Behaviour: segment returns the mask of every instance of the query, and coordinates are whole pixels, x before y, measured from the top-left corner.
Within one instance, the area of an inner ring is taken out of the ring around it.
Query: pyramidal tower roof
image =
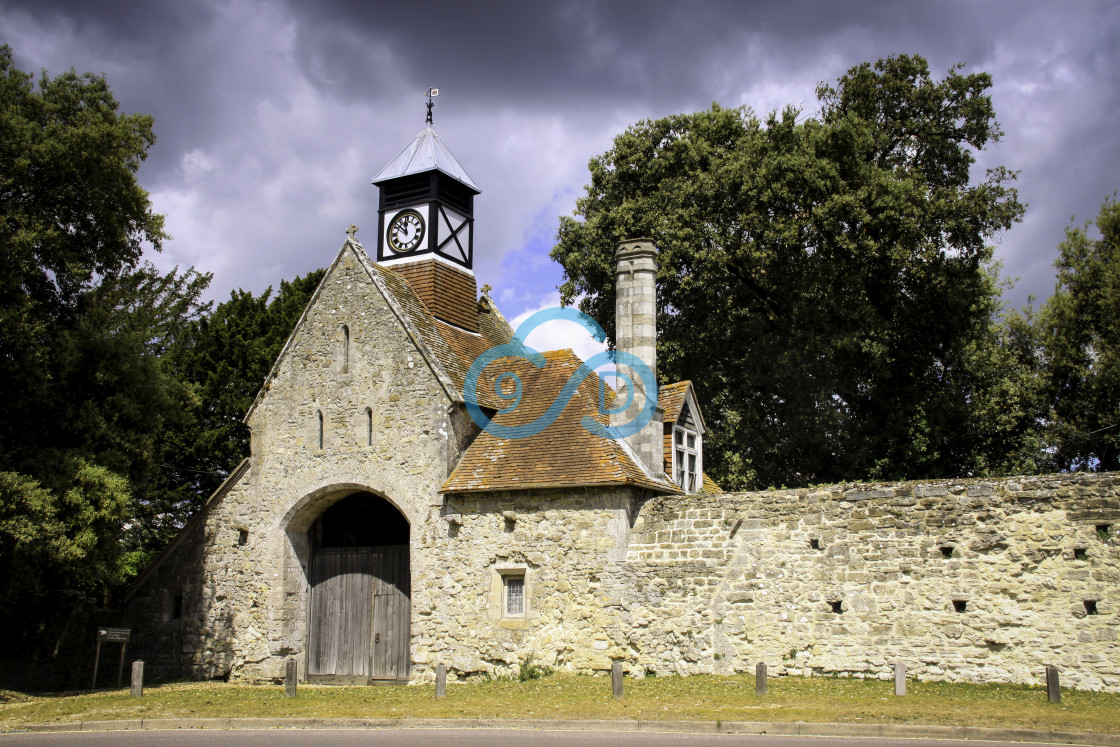
[[[431,126],[427,124],[410,143],[386,166],[373,178],[372,183],[377,185],[393,178],[435,170],[441,171],[459,181],[477,193],[481,191],[439,138]]]

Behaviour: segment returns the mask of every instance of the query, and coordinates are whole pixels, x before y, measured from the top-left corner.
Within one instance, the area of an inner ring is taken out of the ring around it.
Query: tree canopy
[[[168,372],[160,357],[189,321],[205,309],[199,298],[210,277],[189,271],[161,274],[140,260],[145,245],[158,249],[165,238],[162,217],[155,214],[135,175],[154,140],[151,117],[121,114],[104,78],[67,72],[53,78],[44,73],[38,80],[13,66],[11,49],[0,45],[0,310],[0,375],[5,395],[0,401],[0,616],[29,608],[37,596],[97,592],[120,582],[128,567],[137,507],[150,500],[159,483],[160,433],[178,418],[186,391]]]
[[[1067,229],[1056,264],[1058,275],[1055,291],[1042,308],[1036,320],[1041,350],[1048,423],[1048,438],[1055,466],[1063,470],[1091,469],[1120,470],[1120,206],[1115,195],[1102,203],[1095,221],[1097,239],[1090,232],[1093,222]]]
[[[899,56],[853,67],[834,86],[819,85],[820,113],[810,117],[791,107],[760,120],[748,109],[721,108],[638,123],[616,138],[611,150],[590,161],[591,180],[572,217],[562,218],[552,255],[565,269],[562,297],[600,320],[613,340],[613,252],[619,240],[644,236],[658,244],[658,376],[662,382],[691,378],[701,395],[709,428],[704,467],[726,487],[794,485],[836,480],[960,474],[998,461],[969,429],[977,402],[974,364],[990,342],[999,294],[987,241],[1023,215],[1009,170],[995,167],[980,179],[973,172],[975,153],[1000,139],[984,73],[964,74],[958,65],[936,81],[921,57]]]

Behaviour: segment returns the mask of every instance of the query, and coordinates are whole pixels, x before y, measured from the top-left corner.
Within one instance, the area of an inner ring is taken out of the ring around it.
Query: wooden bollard
[[[760,696],[766,694],[767,690],[767,666],[763,661],[756,664],[756,695]]]
[[[612,664],[612,683],[613,697],[620,700],[623,696],[623,677],[622,662],[615,660]]]
[[[1046,666],[1046,679],[1048,696],[1049,702],[1056,703],[1060,702],[1061,697],[1060,693],[1059,674],[1057,666],[1051,665]]]
[[[288,660],[286,665],[285,688],[285,693],[286,697],[291,698],[297,697],[297,664],[294,657]]]
[[[906,696],[906,666],[901,662],[896,662],[894,666],[894,690],[896,696]]]
[[[446,696],[446,684],[447,674],[446,665],[442,663],[438,663],[436,669],[436,683],[435,698],[442,698]]]
[[[141,697],[143,694],[143,684],[144,660],[137,660],[132,663],[131,676],[131,684],[130,697]]]

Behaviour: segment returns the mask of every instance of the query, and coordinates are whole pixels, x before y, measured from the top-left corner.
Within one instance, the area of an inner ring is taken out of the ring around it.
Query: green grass
[[[770,679],[767,695],[755,697],[753,676],[705,676],[626,679],[624,699],[614,701],[609,677],[557,675],[526,681],[449,683],[446,699],[434,699],[434,686],[362,687],[300,686],[297,699],[285,699],[283,686],[253,686],[207,682],[171,684],[148,688],[143,698],[130,698],[125,690],[43,696],[0,691],[0,726],[7,728],[33,723],[152,718],[232,717],[284,717],[589,719],[834,722],[955,725],[1120,733],[1120,694],[1063,691],[1061,704],[1048,703],[1045,690],[1040,687],[909,682],[907,697],[894,697],[892,682],[843,679],[785,677]]]

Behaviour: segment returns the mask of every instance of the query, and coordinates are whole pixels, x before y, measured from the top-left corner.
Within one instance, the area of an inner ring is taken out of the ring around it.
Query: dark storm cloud
[[[216,273],[215,296],[241,285],[255,290],[328,262],[350,220],[369,227],[375,221],[374,192],[367,181],[420,129],[426,85],[441,87],[436,128],[484,191],[476,207],[479,276],[501,289],[512,313],[542,302],[560,274],[546,257],[558,215],[570,211],[585,179],[587,159],[609,148],[611,137],[633,121],[720,104],[752,106],[759,115],[791,103],[810,116],[816,111],[815,85],[834,80],[855,64],[902,52],[923,54],[937,77],[957,61],[993,74],[996,110],[1007,136],[980,158],[980,168],[1002,164],[1021,171],[1019,187],[1030,207],[1025,222],[999,237],[1007,274],[1023,276],[1010,300],[1019,305],[1028,292],[1044,297],[1052,290],[1054,249],[1071,214],[1091,218],[1101,200],[1120,185],[1114,166],[1120,155],[1114,120],[1120,105],[1114,71],[1120,68],[1120,6],[1111,3],[975,2],[566,2],[253,2],[0,2],[0,40],[12,45],[21,68],[105,72],[124,109],[154,114],[159,141],[140,174],[176,237],[159,262],[193,264]]]

